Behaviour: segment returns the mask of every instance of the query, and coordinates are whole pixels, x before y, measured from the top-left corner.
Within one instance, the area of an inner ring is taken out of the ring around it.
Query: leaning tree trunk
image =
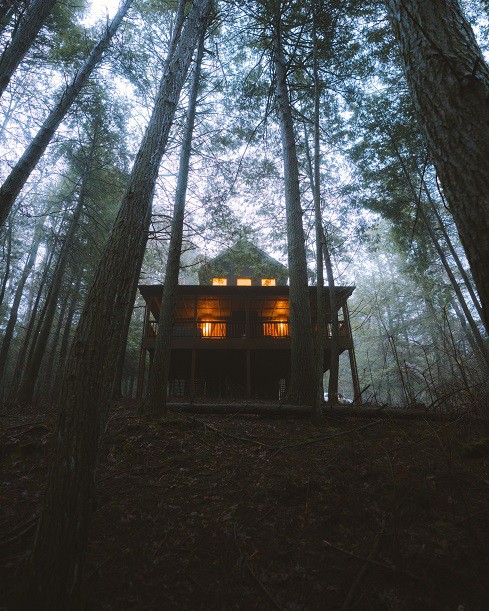
[[[171,351],[172,331],[182,245],[185,207],[188,182],[190,160],[202,61],[204,52],[205,29],[200,39],[190,93],[185,130],[182,143],[178,176],[171,229],[171,233],[160,312],[156,342],[155,352],[152,364],[148,390],[148,397],[144,404],[144,411],[153,412],[159,411],[166,415],[166,392],[169,374]]]
[[[291,373],[288,400],[292,403],[313,405],[315,400],[315,388],[316,384],[314,350],[310,306],[304,232],[303,228],[298,163],[293,120],[287,81],[287,68],[282,43],[280,16],[277,16],[274,25],[274,40],[273,57],[276,74],[276,96],[281,135],[284,171],[286,214],[290,292],[291,363]]]
[[[39,608],[66,609],[75,606],[80,585],[87,539],[89,515],[94,492],[94,473],[100,439],[105,426],[114,377],[115,360],[120,349],[120,328],[135,299],[134,277],[139,275],[149,228],[152,200],[161,159],[165,150],[178,101],[197,42],[211,11],[213,0],[195,0],[188,14],[183,32],[176,33],[177,42],[171,45],[171,54],[165,68],[152,115],[139,149],[114,227],[106,245],[74,336],[60,392],[59,406],[60,410],[53,458],[37,534],[32,554],[28,599]]]
[[[0,353],[0,381],[2,380],[7,362],[7,359],[14,333],[15,327],[17,320],[20,303],[23,295],[26,282],[34,266],[43,231],[43,224],[41,223],[35,230],[33,239],[27,259],[17,286],[4,336]]]
[[[432,159],[440,179],[470,265],[483,310],[485,327],[489,331],[489,107],[489,70],[470,26],[456,0],[386,0],[387,9],[400,50],[407,80]]]
[[[57,0],[32,0],[13,36],[0,59],[0,97],[2,96],[13,74],[29,49],[40,31],[51,12]]]
[[[0,227],[4,223],[15,201],[52,139],[56,131],[100,60],[110,43],[129,8],[134,0],[125,0],[118,12],[100,40],[94,48],[81,68],[77,72],[73,81],[65,90],[56,106],[50,113],[33,139],[0,188]]]

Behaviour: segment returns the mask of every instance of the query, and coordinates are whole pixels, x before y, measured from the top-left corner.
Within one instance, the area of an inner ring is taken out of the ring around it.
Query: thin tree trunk
[[[321,415],[324,398],[324,360],[326,325],[324,280],[322,215],[321,206],[320,183],[320,100],[321,90],[318,67],[317,22],[317,0],[314,4],[313,25],[313,69],[314,91],[314,116],[313,120],[314,130],[314,164],[311,159],[306,128],[305,129],[305,137],[307,164],[314,204],[316,248],[316,280],[317,284],[316,301],[317,309],[316,322],[317,326],[316,333],[316,393],[312,419],[316,418]]]
[[[153,112],[136,158],[114,227],[109,238],[75,332],[60,392],[59,406],[60,410],[53,459],[31,560],[30,584],[27,593],[28,600],[44,608],[63,609],[76,607],[81,579],[87,539],[90,510],[94,491],[94,472],[100,439],[105,426],[108,405],[113,388],[115,361],[120,349],[120,328],[135,299],[134,278],[140,272],[151,215],[151,205],[161,159],[166,147],[177,104],[196,45],[213,5],[211,0],[194,0],[182,32],[177,31],[164,72]]]
[[[57,0],[32,0],[10,42],[4,51],[0,59],[0,97],[2,96],[13,74],[29,49],[32,45],[38,34],[51,12]]]
[[[154,357],[149,380],[148,391],[148,397],[144,404],[144,411],[167,413],[166,402],[166,391],[168,382],[171,354],[172,333],[182,245],[185,208],[193,134],[195,121],[197,101],[204,48],[205,30],[203,30],[199,43],[189,98],[186,123],[181,150],[178,178],[175,197],[170,240],[160,312]]]
[[[22,378],[25,368],[26,359],[31,343],[36,323],[37,315],[43,292],[59,238],[58,234],[52,244],[48,249],[44,267],[34,304],[30,313],[29,320],[25,336],[20,350],[18,356],[9,394],[10,399],[14,400],[16,396],[18,387]]]
[[[387,9],[404,64],[406,77],[418,114],[418,118],[426,139],[429,151],[457,226],[467,257],[481,302],[484,323],[489,333],[489,215],[489,81],[489,67],[485,61],[471,27],[456,0],[386,0]]]
[[[70,297],[69,289],[59,301],[57,305],[57,309],[59,313],[56,326],[50,336],[50,340],[46,350],[46,353],[41,371],[40,379],[41,383],[37,385],[38,389],[35,396],[39,395],[45,399],[50,397],[51,393],[51,387],[53,379],[55,359],[63,325]]]
[[[55,108],[51,111],[38,132],[10,173],[0,188],[0,227],[4,223],[15,201],[52,139],[57,129],[101,58],[104,52],[110,43],[129,8],[134,0],[125,0],[111,23],[106,29],[104,34],[92,51],[72,82],[65,90]]]
[[[30,250],[16,290],[4,336],[0,353],[0,381],[2,380],[7,362],[8,355],[18,316],[18,312],[20,304],[24,291],[25,285],[35,263],[43,231],[43,224],[39,224],[36,228]]]
[[[316,372],[310,306],[304,232],[303,228],[298,164],[293,121],[288,89],[285,57],[283,51],[280,16],[279,12],[274,18],[274,40],[273,57],[276,75],[276,94],[278,117],[280,125],[284,168],[285,196],[287,227],[288,257],[290,292],[291,362],[291,370],[290,385],[287,396],[291,403],[314,405],[316,394]]]
[[[480,302],[477,296],[467,273],[464,268],[446,228],[442,218],[438,211],[436,203],[431,196],[430,192],[424,180],[423,181],[423,188],[437,221],[446,243],[458,269],[469,294],[482,322],[483,319],[483,314]]]
[[[427,216],[422,201],[418,201],[418,197],[417,192],[403,158],[399,150],[394,143],[394,148],[415,203],[418,202],[418,210],[421,218],[429,234],[433,244],[440,258],[440,260],[447,274],[462,309],[473,333],[481,354],[489,370],[489,354],[477,325],[468,306],[464,296],[454,275],[450,265]]]
[[[44,315],[34,339],[18,394],[17,399],[19,403],[27,403],[32,402],[33,395],[47,346],[58,304],[58,298],[61,290],[66,269],[85,204],[91,167],[93,160],[97,139],[98,125],[96,125],[80,188],[77,204],[61,249],[54,273],[49,288],[44,308]]]
[[[53,391],[55,400],[57,397],[59,387],[60,388],[63,375],[70,342],[70,338],[73,321],[77,306],[81,282],[81,278],[79,276],[71,292],[69,308],[64,327],[58,360],[57,368]]]
[[[324,262],[327,274],[329,293],[329,304],[331,312],[331,357],[329,378],[328,385],[328,404],[332,406],[338,402],[339,358],[339,332],[338,309],[333,267],[327,238],[322,227],[322,239]]]
[[[10,222],[7,231],[7,239],[6,241],[7,245],[7,249],[5,259],[5,273],[2,279],[2,282],[0,290],[0,307],[2,306],[5,295],[6,289],[7,284],[10,273],[10,266],[12,250],[12,234],[13,222]]]

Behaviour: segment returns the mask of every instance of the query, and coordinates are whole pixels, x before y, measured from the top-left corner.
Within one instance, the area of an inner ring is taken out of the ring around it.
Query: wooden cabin
[[[242,240],[201,267],[199,271],[199,285],[178,285],[177,291],[168,392],[171,397],[178,397],[238,400],[262,399],[277,400],[285,396],[290,374],[290,362],[289,293],[287,268],[248,241]],[[160,306],[163,289],[163,285],[140,285],[139,289],[146,305],[137,395],[143,397],[148,361],[150,368],[156,339]],[[349,351],[355,394],[359,392],[347,302],[355,287],[337,287],[337,299],[340,315],[340,352]],[[324,371],[329,370],[331,329],[328,323],[324,357]],[[316,287],[309,286],[313,325],[316,320]],[[328,305],[326,315],[327,320],[332,320]],[[326,286],[326,304],[330,303]]]

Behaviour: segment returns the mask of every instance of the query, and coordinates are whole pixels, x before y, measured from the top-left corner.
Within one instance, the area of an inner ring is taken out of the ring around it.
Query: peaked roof
[[[219,261],[220,259],[225,258],[230,254],[234,252],[243,252],[241,251],[255,252],[275,265],[281,267],[284,271],[288,271],[287,267],[258,247],[253,243],[246,239],[242,238],[237,242],[220,253],[206,263],[206,265],[213,264]]]

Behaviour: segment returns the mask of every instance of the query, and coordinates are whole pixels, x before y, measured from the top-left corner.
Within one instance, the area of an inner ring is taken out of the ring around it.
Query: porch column
[[[194,306],[193,327],[193,335],[194,337],[198,337],[197,328],[197,322],[198,302],[198,296],[196,292],[194,295]]]
[[[246,349],[246,397],[248,401],[251,397],[251,353],[250,349]]]
[[[250,324],[250,313],[249,302],[249,298],[247,295],[245,298],[245,337],[246,339],[250,339],[251,335]]]
[[[143,396],[145,374],[146,360],[146,349],[144,345],[146,336],[148,338],[148,331],[150,316],[150,309],[147,303],[145,307],[142,332],[141,347],[139,365],[136,394],[136,399],[141,400]]]

